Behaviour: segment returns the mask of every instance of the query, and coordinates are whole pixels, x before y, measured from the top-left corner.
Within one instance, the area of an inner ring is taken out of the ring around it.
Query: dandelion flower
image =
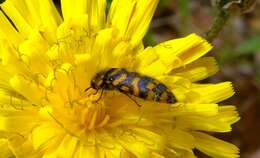
[[[239,117],[233,105],[220,106],[216,104],[230,97],[234,94],[230,81],[216,84],[201,84],[197,82],[216,73],[218,69],[214,57],[201,57],[211,50],[212,46],[194,33],[186,37],[167,41],[152,47],[143,48],[142,40],[147,30],[159,0],[113,0],[110,9],[106,13],[106,0],[61,0],[61,16],[51,0],[8,0],[1,4],[0,19],[0,55],[1,59],[0,72],[0,157],[35,158],[131,158],[135,157],[142,158],[195,157],[193,150],[197,149],[212,157],[238,157],[238,149],[233,145],[213,137],[208,134],[214,132],[230,132],[232,124],[238,121]],[[100,100],[96,101],[101,92],[95,94],[94,90],[85,91],[94,75],[102,70],[112,68],[121,68],[147,75],[160,81],[169,87],[178,100],[176,104],[166,104],[143,100],[137,97],[132,98],[142,106],[136,106],[132,99],[117,91],[105,91]]]

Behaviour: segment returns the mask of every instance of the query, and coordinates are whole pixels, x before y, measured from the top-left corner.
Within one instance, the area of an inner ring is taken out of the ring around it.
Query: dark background
[[[216,75],[202,82],[219,82],[228,80],[233,82],[237,94],[223,104],[233,104],[237,106],[242,119],[233,126],[233,130],[231,133],[217,134],[216,136],[220,138],[236,144],[240,149],[242,158],[260,158],[260,73],[260,0],[256,0],[256,4],[254,9],[246,9],[247,13],[241,14],[239,9],[234,9],[232,12],[232,16],[216,40],[214,40],[214,50],[208,54],[216,57],[220,66],[220,72]],[[216,14],[216,11],[212,5],[215,0],[161,0],[159,6],[156,11],[154,18],[149,31],[145,38],[145,45],[154,45],[157,43],[167,40],[181,37],[194,32],[204,37],[204,35],[211,25]],[[59,5],[59,0],[54,0],[58,7]],[[196,153],[202,157],[207,157],[200,153]],[[109,5],[112,0],[108,0]],[[0,0],[1,3],[5,0]]]

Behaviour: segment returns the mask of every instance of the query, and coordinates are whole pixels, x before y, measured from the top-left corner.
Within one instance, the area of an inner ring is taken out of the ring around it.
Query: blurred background
[[[212,24],[217,13],[216,7],[213,4],[220,1],[228,2],[233,1],[237,2],[231,10],[232,15],[218,37],[213,40],[214,49],[207,55],[215,56],[220,66],[220,72],[203,82],[213,82],[229,81],[233,82],[236,93],[232,98],[222,104],[228,105],[229,104],[236,105],[241,116],[241,120],[233,126],[233,131],[229,133],[217,134],[216,137],[223,139],[236,145],[241,149],[241,158],[260,158],[260,73],[260,0],[161,0],[157,9],[149,31],[146,36],[144,41],[145,45],[154,45],[160,42],[171,39],[181,37],[194,32],[205,37],[205,34],[209,29]],[[198,157],[206,158],[207,156],[197,152]],[[255,1],[254,7],[247,7],[254,1]],[[54,0],[54,1],[59,8],[59,0]],[[112,0],[107,0],[108,4],[110,4]],[[5,0],[0,0],[1,3]],[[244,1],[243,5],[240,4]]]

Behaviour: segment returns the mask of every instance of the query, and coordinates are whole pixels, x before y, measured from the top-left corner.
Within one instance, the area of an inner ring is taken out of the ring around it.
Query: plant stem
[[[206,35],[206,39],[210,42],[212,42],[218,35],[220,31],[221,31],[228,20],[230,16],[228,12],[228,11],[219,8],[218,11],[218,13],[211,27],[210,27],[209,31],[207,31]]]

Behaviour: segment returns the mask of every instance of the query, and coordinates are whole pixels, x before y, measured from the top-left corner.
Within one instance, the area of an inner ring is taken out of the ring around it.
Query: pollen
[[[104,109],[104,104],[102,105],[101,103],[97,103],[93,105],[90,105],[90,107],[78,106],[77,106],[73,109],[73,113],[72,115],[76,116],[74,121],[77,125],[78,123],[79,128],[83,130],[92,130],[96,128],[100,128],[105,126],[108,122],[110,118],[110,117],[106,112],[105,107]],[[103,105],[103,109],[102,107]],[[94,106],[96,107],[93,107]]]

